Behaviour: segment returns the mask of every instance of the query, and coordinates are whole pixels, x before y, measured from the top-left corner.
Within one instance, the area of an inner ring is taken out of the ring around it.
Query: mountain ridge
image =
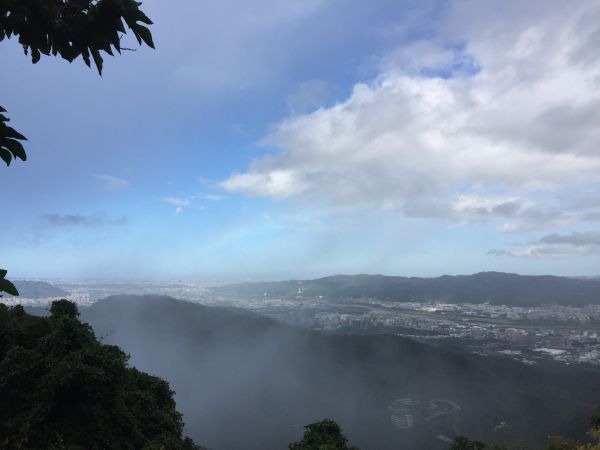
[[[68,296],[69,292],[53,284],[44,281],[14,280],[12,281],[19,292],[20,297],[33,299],[56,298]],[[7,294],[7,298],[11,296]]]
[[[304,296],[317,296],[353,299],[369,297],[384,300],[403,302],[412,301],[440,301],[450,303],[486,303],[511,306],[533,306],[545,304],[580,306],[591,304],[600,304],[600,279],[588,278],[573,278],[550,275],[523,275],[493,271],[491,272],[480,272],[470,275],[445,275],[431,278],[360,274],[354,275],[344,275],[340,274],[311,280],[288,280],[284,281],[234,284],[213,288],[213,292],[220,295],[279,296],[294,296],[300,293]]]

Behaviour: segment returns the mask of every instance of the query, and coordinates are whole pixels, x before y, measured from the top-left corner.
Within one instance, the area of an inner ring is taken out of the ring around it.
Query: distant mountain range
[[[58,287],[49,283],[41,281],[26,281],[23,280],[19,281],[13,281],[19,292],[20,297],[34,299],[55,298],[68,296],[69,293]]]
[[[487,441],[503,442],[519,448],[541,448],[550,434],[584,434],[590,413],[600,406],[600,370],[581,366],[572,366],[540,361],[538,366],[531,367],[506,357],[484,357],[440,344],[433,346],[397,336],[330,335],[299,329],[239,309],[208,307],[158,296],[113,296],[81,309],[81,319],[90,323],[104,343],[118,345],[131,355],[131,363],[140,369],[167,379],[176,392],[177,408],[183,412],[187,431],[195,440],[215,449],[281,449],[302,435],[304,425],[326,417],[339,421],[351,442],[364,450],[409,449],[445,450],[449,445],[437,439],[438,434],[452,437],[458,433]],[[398,429],[412,424],[414,428]]]
[[[521,306],[532,306],[544,304],[552,304],[582,306],[589,304],[600,304],[600,279],[588,278],[572,278],[553,276],[526,276],[508,273],[492,272],[483,272],[470,275],[427,278],[375,275],[338,275],[312,280],[299,280],[237,284],[215,288],[214,293],[224,295],[247,296],[275,296],[292,297],[300,294],[306,297],[322,296],[337,299],[341,298],[358,299],[367,297],[399,302],[416,301],[439,301],[451,303],[489,303],[498,305]]]

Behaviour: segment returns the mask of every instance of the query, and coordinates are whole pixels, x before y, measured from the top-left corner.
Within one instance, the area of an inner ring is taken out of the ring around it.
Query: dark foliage
[[[359,450],[355,447],[348,447],[346,438],[342,433],[341,427],[334,421],[330,419],[325,419],[319,422],[312,423],[306,426],[303,438],[301,441],[289,444],[289,450]]]
[[[21,306],[9,308],[0,303],[0,428],[0,448],[29,449],[51,448],[62,449],[130,449],[138,448],[199,449],[189,439],[183,440],[181,436],[183,425],[181,414],[176,411],[173,393],[166,381],[127,366],[128,356],[116,346],[104,345],[97,340],[90,327],[77,319],[78,312],[75,305],[65,300],[52,303],[51,317],[36,317],[26,314]]]
[[[67,300],[61,299],[63,300],[54,301],[51,305],[50,312],[53,317],[63,317],[76,318],[79,314],[77,307],[74,303]]]
[[[457,436],[451,445],[448,450],[508,450],[507,447],[495,444],[487,445],[480,441],[475,440],[471,440],[464,436]]]
[[[591,429],[587,434],[594,442],[583,443],[574,438],[562,436],[548,436],[548,443],[545,447],[546,450],[600,450],[600,414],[593,414],[590,421]],[[473,441],[464,436],[457,436],[448,450],[509,450],[504,446],[500,446],[496,444],[487,445],[479,441]]]
[[[16,35],[26,54],[30,53],[34,64],[40,60],[42,54],[47,55],[59,56],[70,62],[81,56],[87,65],[91,67],[91,58],[101,74],[103,64],[102,51],[113,56],[113,50],[121,52],[121,35],[126,33],[125,24],[132,31],[139,44],[143,43],[154,48],[151,32],[145,25],[149,25],[153,22],[141,11],[139,2],[132,0],[3,0],[0,4],[0,41]]]
[[[27,139],[23,135],[18,132],[8,125],[9,119],[5,114],[6,110],[0,105],[0,158],[9,166],[12,160],[13,159],[18,158],[24,161],[27,159],[25,149],[20,141]]]
[[[448,450],[482,450],[486,448],[486,446],[483,442],[477,441],[473,441],[464,436],[457,436],[452,444]]]
[[[18,290],[17,289],[14,285],[13,283],[6,279],[5,278],[7,271],[2,269],[0,269],[0,297],[2,296],[1,293],[5,292],[11,295],[18,296],[19,294]]]

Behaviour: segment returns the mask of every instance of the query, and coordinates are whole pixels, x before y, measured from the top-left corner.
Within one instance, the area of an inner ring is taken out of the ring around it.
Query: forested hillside
[[[7,449],[159,449],[201,449],[188,438],[182,439],[183,422],[181,414],[177,411],[172,390],[166,381],[128,366],[128,356],[118,347],[100,343],[89,326],[78,321],[76,305],[64,300],[53,302],[50,317],[36,317],[26,314],[21,306],[9,308],[0,303],[0,448]]]

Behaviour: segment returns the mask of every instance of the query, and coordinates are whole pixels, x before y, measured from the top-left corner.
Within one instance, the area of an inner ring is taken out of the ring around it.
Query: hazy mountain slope
[[[238,284],[216,288],[214,292],[223,295],[252,296],[294,296],[300,288],[305,296],[323,296],[337,298],[352,298],[371,297],[396,301],[441,301],[457,303],[461,302],[502,304],[516,306],[529,306],[543,304],[579,305],[600,304],[600,279],[581,279],[551,276],[524,276],[513,274],[494,272],[483,272],[477,274],[461,276],[444,276],[436,278],[422,278],[375,275],[339,275],[313,280],[296,280],[276,282]]]
[[[35,299],[64,297],[69,295],[69,293],[59,287],[43,281],[31,281],[22,280],[18,281],[13,281],[18,290],[21,297]]]
[[[165,297],[110,297],[82,311],[82,319],[90,322],[105,342],[119,345],[131,354],[131,364],[169,380],[177,393],[178,409],[184,413],[188,433],[196,440],[216,449],[279,449],[300,436],[305,423],[331,416],[340,422],[352,442],[364,449],[409,448],[446,448],[434,436],[440,433],[451,435],[457,431],[487,440],[514,440],[540,444],[550,433],[570,433],[575,423],[583,433],[587,416],[600,402],[600,376],[599,372],[550,365],[546,368],[531,368],[510,360],[487,358],[443,350],[394,336],[328,336],[297,329],[239,310],[206,307]],[[427,400],[439,398],[455,401],[462,408],[458,419],[411,431],[399,431],[392,426],[388,406],[394,399],[409,396]],[[494,432],[493,426],[506,421],[511,427]]]

